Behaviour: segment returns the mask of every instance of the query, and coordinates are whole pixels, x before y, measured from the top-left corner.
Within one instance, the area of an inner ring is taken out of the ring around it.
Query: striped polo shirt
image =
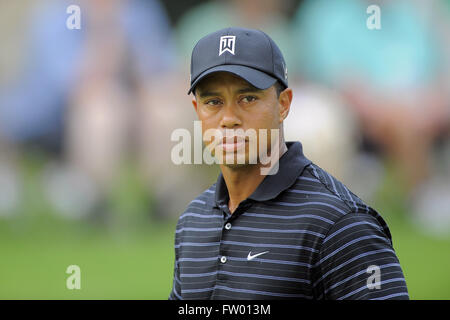
[[[279,160],[279,171],[274,175],[268,175],[251,195],[239,205],[233,214],[229,212],[227,187],[221,173],[216,183],[191,202],[178,221],[175,234],[175,258],[173,287],[168,299],[319,299],[409,299],[407,288],[403,273],[392,244],[391,235],[387,225],[381,216],[354,194],[342,183],[306,158],[303,154],[301,142],[287,142],[288,149]]]

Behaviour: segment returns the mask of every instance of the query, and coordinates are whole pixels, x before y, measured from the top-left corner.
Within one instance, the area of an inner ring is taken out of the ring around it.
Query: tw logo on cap
[[[235,42],[236,36],[222,36],[221,38],[220,36],[220,41],[219,56],[220,56],[225,52],[227,51],[232,54],[235,55]]]

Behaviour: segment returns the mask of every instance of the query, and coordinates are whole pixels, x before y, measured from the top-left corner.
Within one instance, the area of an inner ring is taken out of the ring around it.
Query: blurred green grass
[[[136,233],[124,234],[104,231],[99,233],[83,223],[75,225],[47,220],[47,225],[41,225],[25,232],[16,232],[2,225],[0,239],[0,299],[166,299],[170,293],[174,254],[173,247],[173,238],[175,223],[159,223],[140,230]],[[68,266],[75,264],[81,268],[81,290],[70,290],[66,288],[66,280],[69,275],[65,273]]]
[[[423,233],[408,221],[404,220],[395,220],[386,219],[390,228],[393,239],[393,244],[403,270],[411,299],[450,299],[450,240],[440,238],[436,238]]]

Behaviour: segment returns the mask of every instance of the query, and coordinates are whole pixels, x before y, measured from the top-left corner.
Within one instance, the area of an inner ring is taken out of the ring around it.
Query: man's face
[[[215,152],[222,152],[223,165],[234,168],[258,162],[261,149],[260,143],[266,147],[269,154],[271,149],[271,129],[280,130],[281,124],[287,114],[292,96],[290,89],[285,90],[278,98],[274,85],[264,91],[256,88],[241,78],[226,72],[218,72],[204,79],[197,85],[194,98],[192,102],[199,118],[202,122],[203,136],[207,131],[216,130],[224,137],[214,151],[215,146],[209,146],[215,138],[203,139],[213,155],[219,157]],[[250,152],[250,143],[256,147],[256,152]],[[255,132],[255,136],[250,136],[242,132]],[[267,133],[267,139],[261,133],[261,129]],[[238,156],[245,158],[245,161],[238,161]],[[287,94],[289,103],[285,103]]]

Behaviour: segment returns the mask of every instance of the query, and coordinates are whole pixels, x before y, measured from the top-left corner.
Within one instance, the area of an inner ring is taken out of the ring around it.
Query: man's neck
[[[231,213],[233,213],[241,202],[249,197],[257,188],[264,179],[265,175],[261,174],[261,168],[264,166],[260,163],[249,165],[237,168],[231,168],[221,164],[221,169],[223,177],[227,186],[229,197],[228,206]],[[277,160],[287,151],[287,145],[283,142],[280,147],[279,156]]]

